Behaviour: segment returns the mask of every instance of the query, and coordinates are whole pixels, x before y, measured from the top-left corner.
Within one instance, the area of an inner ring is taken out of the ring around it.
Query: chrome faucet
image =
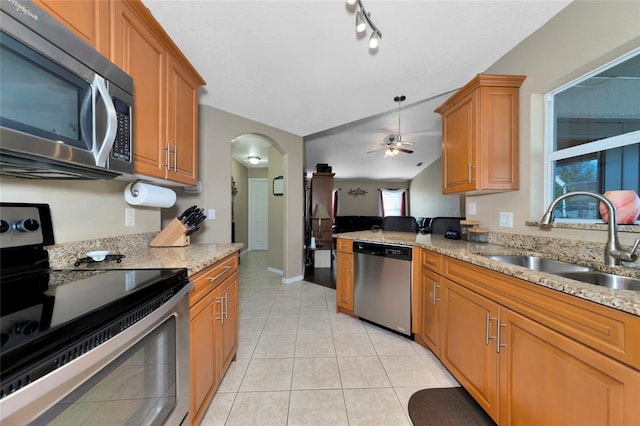
[[[613,266],[620,265],[622,261],[634,262],[637,258],[635,252],[640,244],[640,238],[636,239],[633,247],[630,251],[622,250],[617,234],[617,214],[615,206],[605,197],[596,193],[585,191],[574,191],[559,196],[553,200],[544,214],[541,220],[541,224],[548,226],[554,222],[553,211],[557,204],[564,199],[573,196],[587,196],[595,198],[603,203],[607,207],[609,217],[608,224],[608,231],[607,242],[605,246],[604,263],[608,266]]]

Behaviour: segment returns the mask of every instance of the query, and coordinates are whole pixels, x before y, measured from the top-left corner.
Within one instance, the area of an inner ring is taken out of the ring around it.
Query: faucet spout
[[[596,193],[585,191],[574,191],[559,196],[552,201],[543,216],[540,222],[543,225],[550,225],[554,222],[553,212],[557,204],[561,201],[569,197],[576,196],[588,196],[596,199],[601,202],[606,206],[609,215],[607,241],[605,246],[604,263],[608,266],[613,266],[620,265],[624,257],[622,254],[627,253],[621,249],[617,233],[617,214],[615,206],[611,202],[611,201],[602,195]]]

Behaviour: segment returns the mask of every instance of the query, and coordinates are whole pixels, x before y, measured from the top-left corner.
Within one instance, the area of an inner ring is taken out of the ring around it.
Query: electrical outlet
[[[215,209],[209,209],[208,212],[208,219],[215,219],[216,216]]]
[[[474,202],[469,202],[468,207],[468,214],[471,215],[476,215],[476,203]]]
[[[499,215],[499,225],[500,227],[513,228],[513,212],[500,212]]]
[[[135,209],[133,208],[125,208],[125,227],[134,227],[135,225]]]

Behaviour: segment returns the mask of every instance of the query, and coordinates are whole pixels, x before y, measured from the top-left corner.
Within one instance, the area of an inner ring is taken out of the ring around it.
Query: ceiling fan
[[[407,146],[413,146],[414,142],[403,141],[401,134],[401,103],[407,98],[403,95],[394,97],[394,101],[398,103],[398,133],[389,135],[379,144],[383,147],[375,150],[369,151],[366,153],[371,153],[384,150],[384,157],[393,157],[402,152],[409,154],[413,153],[413,150],[405,148]]]

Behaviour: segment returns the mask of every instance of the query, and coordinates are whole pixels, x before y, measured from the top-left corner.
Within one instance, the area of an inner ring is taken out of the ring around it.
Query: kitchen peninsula
[[[417,342],[430,349],[491,417],[499,424],[637,424],[640,420],[636,402],[640,396],[640,296],[637,291],[609,289],[516,266],[490,259],[490,255],[528,254],[583,264],[598,270],[639,278],[640,271],[633,267],[615,267],[615,271],[596,262],[574,259],[553,252],[554,246],[544,239],[527,236],[520,241],[511,234],[507,245],[495,244],[501,239],[499,233],[493,234],[488,245],[445,239],[441,236],[379,231],[363,231],[338,235],[338,256],[347,256],[353,240],[413,246],[412,287],[412,331]],[[345,271],[338,258],[337,310],[347,313],[353,293],[352,285],[357,264]],[[574,249],[576,256],[583,254]]]

